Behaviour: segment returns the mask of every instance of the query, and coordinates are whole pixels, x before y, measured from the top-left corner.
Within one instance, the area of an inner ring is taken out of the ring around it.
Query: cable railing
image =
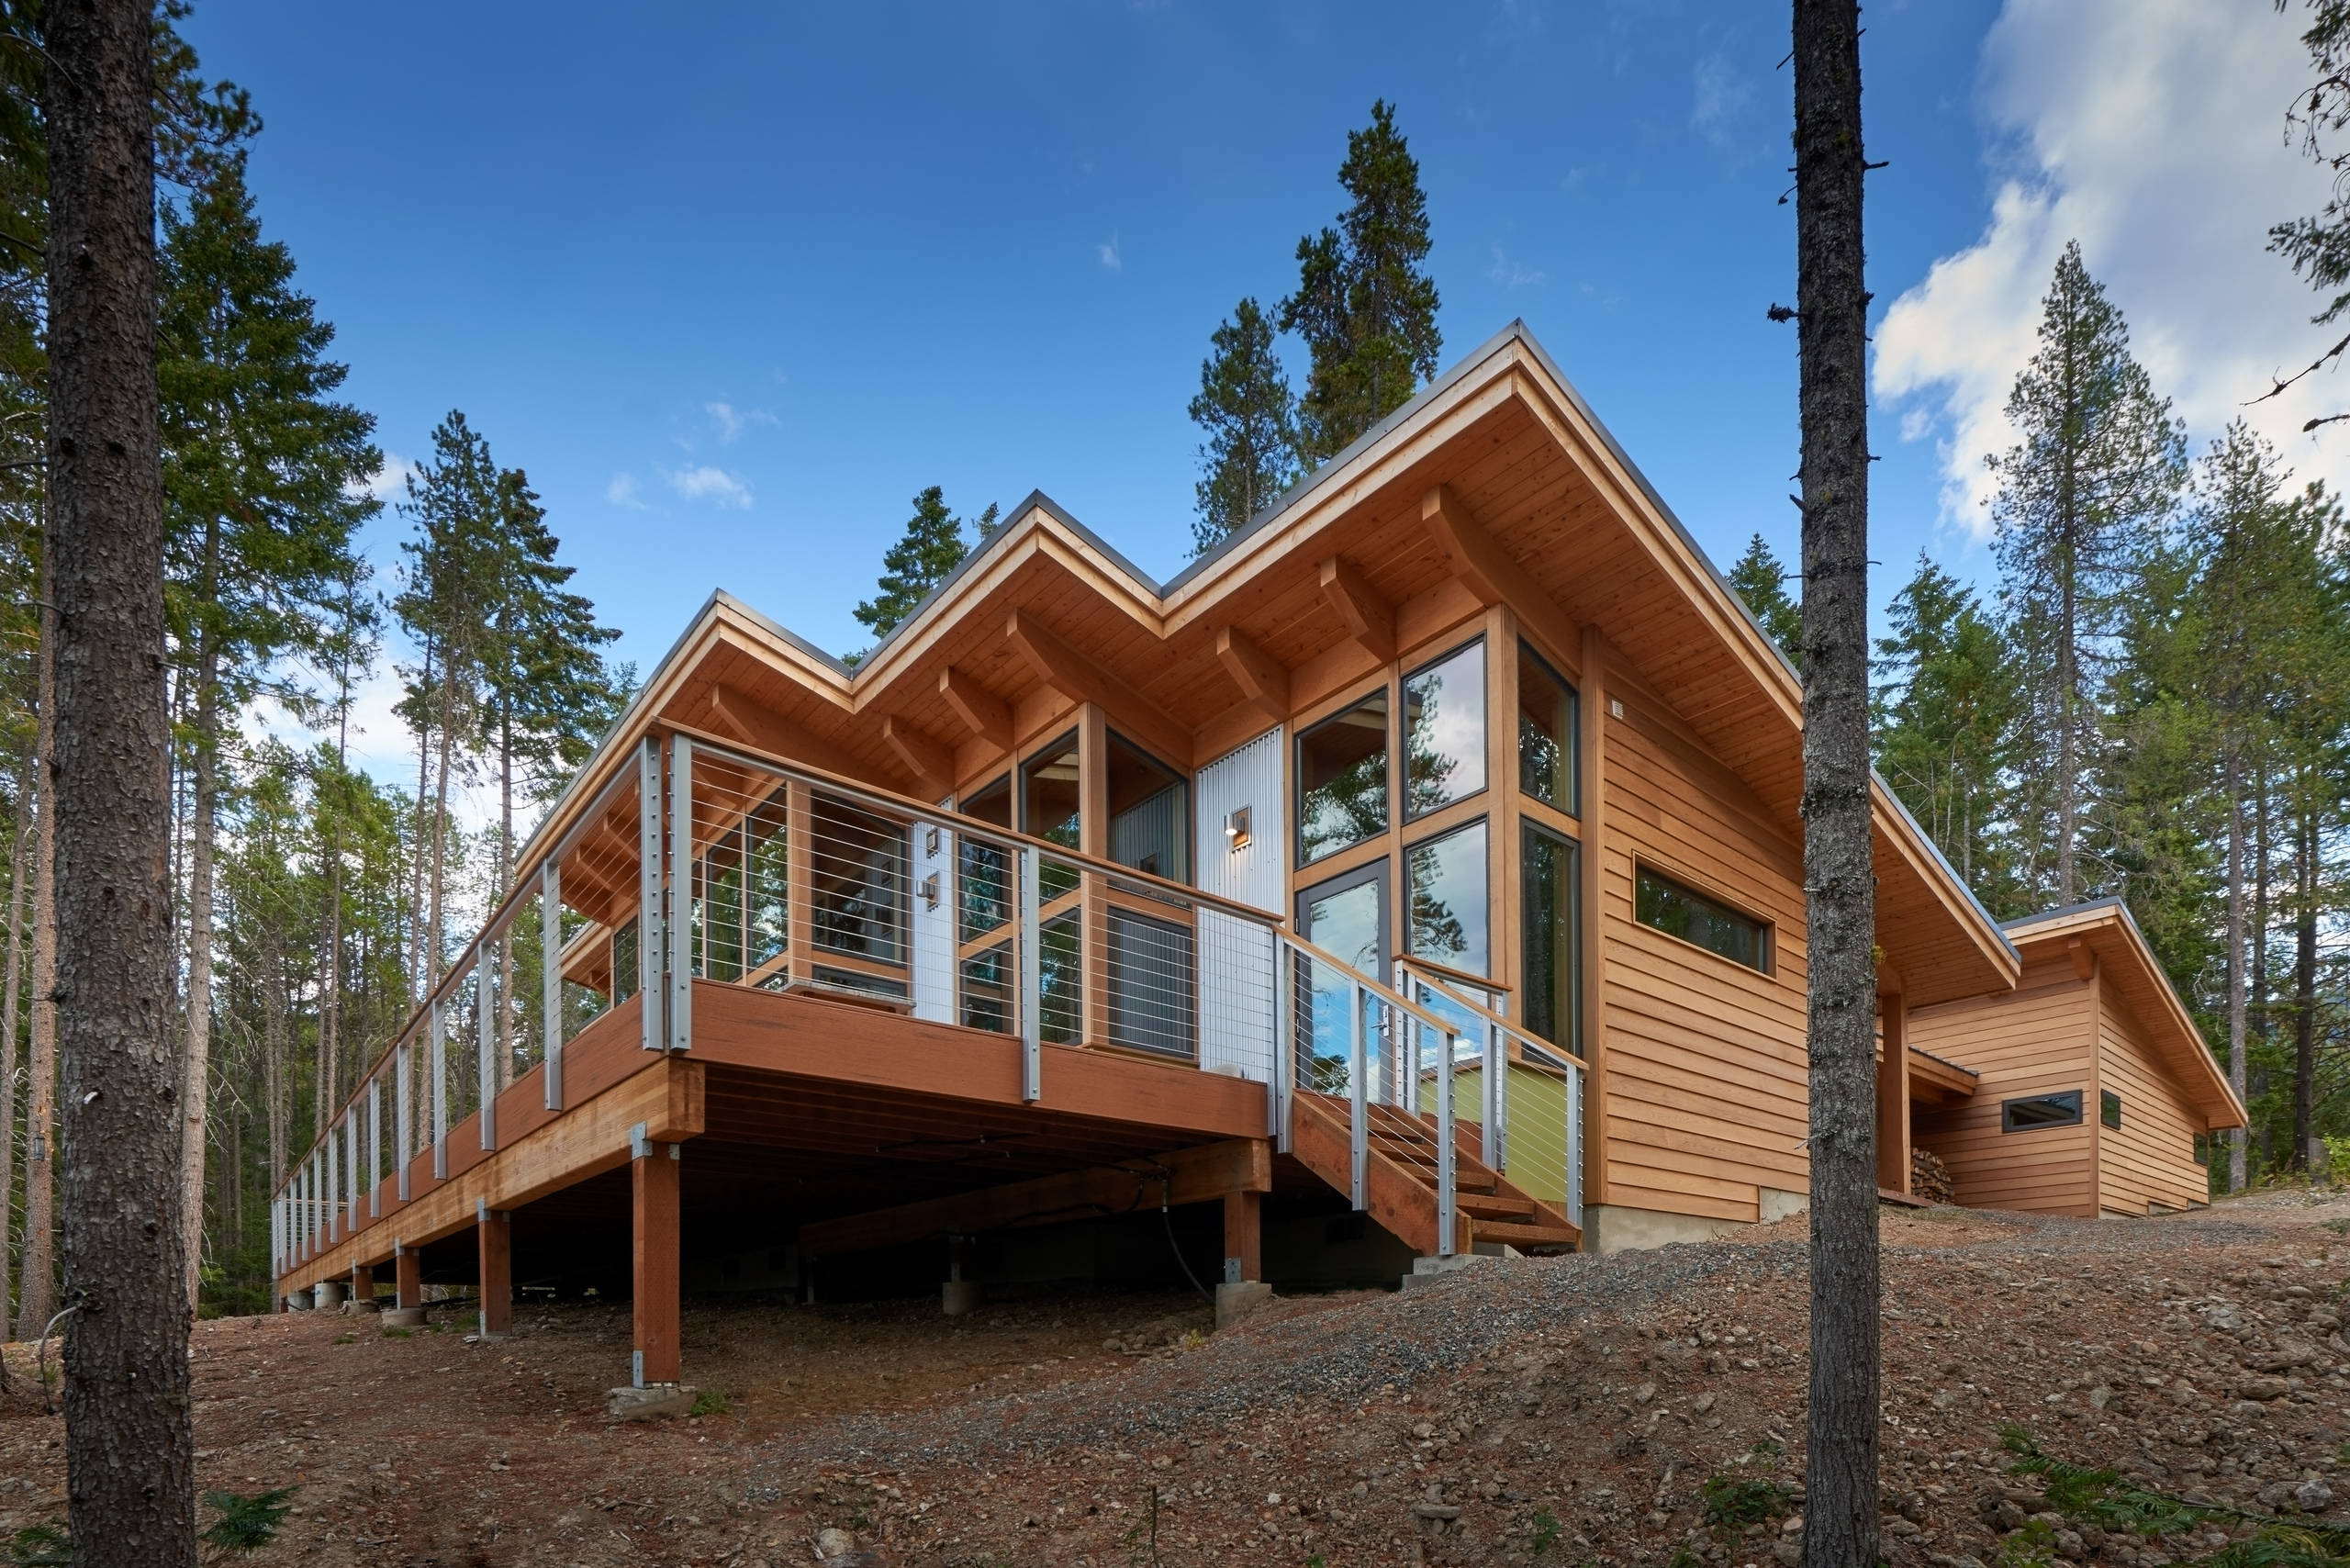
[[[442,1182],[517,1134],[499,1126],[501,1104],[565,1109],[565,1049],[598,1022],[632,1031],[644,1050],[690,1052],[696,984],[807,996],[1019,1042],[1023,1099],[1041,1098],[1046,1045],[1102,1050],[1264,1084],[1268,1135],[1289,1151],[1295,1092],[1346,1102],[1355,1207],[1365,1207],[1368,1153],[1394,1116],[1410,1117],[1430,1142],[1441,1256],[1453,1250],[1459,1218],[1455,1144],[1463,1121],[1482,1130],[1483,1160],[1580,1222],[1581,1064],[1458,992],[1475,979],[1412,961],[1383,984],[1372,961],[1352,964],[1294,938],[1273,914],[1060,844],[910,799],[681,726],[643,741],[582,808],[525,847],[516,881],[273,1196],[273,1244],[282,1272],[415,1199],[420,1171]]]

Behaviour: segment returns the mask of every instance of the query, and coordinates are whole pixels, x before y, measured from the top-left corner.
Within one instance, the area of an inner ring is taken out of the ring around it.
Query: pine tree
[[[1441,340],[1435,320],[1439,303],[1437,287],[1422,268],[1432,244],[1417,165],[1395,125],[1393,107],[1382,99],[1372,105],[1371,125],[1348,133],[1348,155],[1338,174],[1350,199],[1335,230],[1327,228],[1299,241],[1300,287],[1281,306],[1280,327],[1304,336],[1311,359],[1307,388],[1299,407],[1300,450],[1307,458],[1327,460],[1405,401],[1436,370]]]
[[[977,519],[967,521],[951,515],[943,499],[943,487],[930,486],[913,497],[914,512],[899,542],[885,553],[877,597],[856,606],[852,614],[878,637],[885,637],[913,612],[924,599],[962,562],[975,543],[985,542],[998,527],[998,509],[991,503]],[[968,525],[977,537],[968,543],[963,532]]]
[[[2080,866],[2087,781],[2103,760],[2098,693],[2135,573],[2184,481],[2184,433],[2129,351],[2122,316],[2087,271],[2076,243],[2066,245],[2044,300],[2038,350],[2015,384],[2005,412],[2021,439],[1989,463],[1999,482],[1992,506],[2009,629],[2026,680],[2025,738],[2019,764],[2026,805],[2027,873],[2035,894],[2059,906],[2078,902],[2090,885]]]
[[[1728,573],[1728,580],[1765,633],[1799,669],[1801,659],[1802,614],[1799,600],[1787,593],[1785,585],[1788,575],[1760,532],[1754,533],[1748,547]]]
[[[1297,476],[1297,436],[1293,398],[1274,348],[1274,328],[1253,297],[1243,297],[1233,315],[1212,333],[1212,355],[1202,364],[1201,389],[1189,405],[1189,417],[1208,434],[1200,449],[1203,475],[1196,487],[1197,517],[1192,525],[1194,555],[1203,554],[1272,502]]]
[[[2009,730],[2017,711],[2017,675],[2007,642],[1974,592],[1920,552],[1916,573],[1887,608],[1891,634],[1875,642],[1873,738],[1877,767],[1962,878],[1997,912],[2014,916],[2027,912],[2008,883],[2004,859],[1996,847]]]

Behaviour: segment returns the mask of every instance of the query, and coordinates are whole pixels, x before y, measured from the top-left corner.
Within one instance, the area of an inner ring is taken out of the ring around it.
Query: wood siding
[[[1799,1147],[1807,1133],[1804,920],[1798,848],[1767,827],[1768,815],[1676,722],[1611,671],[1607,692],[1626,704],[1620,720],[1603,706],[1584,722],[1605,725],[1606,830],[1599,881],[1604,985],[1600,1009],[1606,1071],[1597,1144],[1610,1204],[1734,1220],[1757,1220],[1759,1188],[1806,1190],[1808,1161]],[[1643,863],[1771,924],[1771,973],[1760,973],[1636,922],[1635,875]]]
[[[2205,1125],[2204,1114],[2190,1105],[2176,1082],[2157,1064],[2143,1026],[2107,988],[2100,1028],[2100,1088],[2118,1094],[2121,1102],[2121,1128],[2099,1127],[2099,1203],[2108,1212],[2147,1215],[2150,1204],[2177,1211],[2209,1200],[2207,1169],[2193,1159],[2194,1140]]]
[[[1940,1157],[1952,1171],[1959,1202],[1967,1206],[2090,1216],[2096,1213],[2095,1179],[2098,1101],[2096,982],[2076,978],[2068,958],[2061,956],[2028,963],[2017,992],[1913,1010],[1909,1015],[1910,1044],[1980,1074],[1973,1099],[1953,1109],[1922,1113],[1913,1122],[1913,1140]],[[2001,1133],[2001,1103],[2005,1099],[2076,1090],[2083,1096],[2084,1116],[2079,1126]]]

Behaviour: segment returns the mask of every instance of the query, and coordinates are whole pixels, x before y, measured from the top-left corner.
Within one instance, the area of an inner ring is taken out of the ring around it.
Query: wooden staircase
[[[1376,1221],[1424,1258],[1439,1253],[1435,1119],[1389,1105],[1370,1106],[1369,1153],[1366,1175],[1366,1209]],[[1455,1193],[1459,1221],[1453,1251],[1467,1254],[1478,1244],[1503,1244],[1528,1252],[1574,1251],[1580,1245],[1581,1232],[1559,1209],[1524,1192],[1482,1162],[1480,1127],[1466,1121],[1456,1123]],[[1302,1163],[1342,1194],[1352,1193],[1349,1103],[1335,1097],[1299,1092],[1294,1098],[1292,1152]]]

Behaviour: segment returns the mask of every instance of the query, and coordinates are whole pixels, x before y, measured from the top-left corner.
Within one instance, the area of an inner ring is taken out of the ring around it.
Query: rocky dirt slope
[[[254,1562],[439,1565],[867,1562],[943,1564],[1594,1562],[1747,1565],[1794,1562],[1800,1532],[1805,1264],[1800,1220],[1718,1243],[1618,1257],[1485,1264],[1423,1291],[1286,1301],[1246,1327],[1210,1337],[1196,1303],[1107,1297],[994,1306],[957,1326],[918,1303],[867,1309],[706,1308],[688,1316],[688,1373],[726,1409],[662,1425],[608,1424],[599,1395],[625,1352],[626,1318],[610,1308],[524,1309],[515,1337],[481,1346],[452,1331],[389,1338],[368,1323],[311,1316],[203,1325],[196,1348],[202,1484],[243,1493],[291,1483],[299,1511]],[[2285,1524],[2350,1523],[2342,1294],[2350,1274],[2350,1206],[2282,1194],[2156,1222],[2043,1222],[1945,1209],[1886,1217],[1886,1549],[1894,1564],[2003,1568],[2068,1559],[2146,1568],[2245,1554],[2244,1541]],[[18,1400],[0,1424],[0,1528],[62,1516],[58,1425]]]

